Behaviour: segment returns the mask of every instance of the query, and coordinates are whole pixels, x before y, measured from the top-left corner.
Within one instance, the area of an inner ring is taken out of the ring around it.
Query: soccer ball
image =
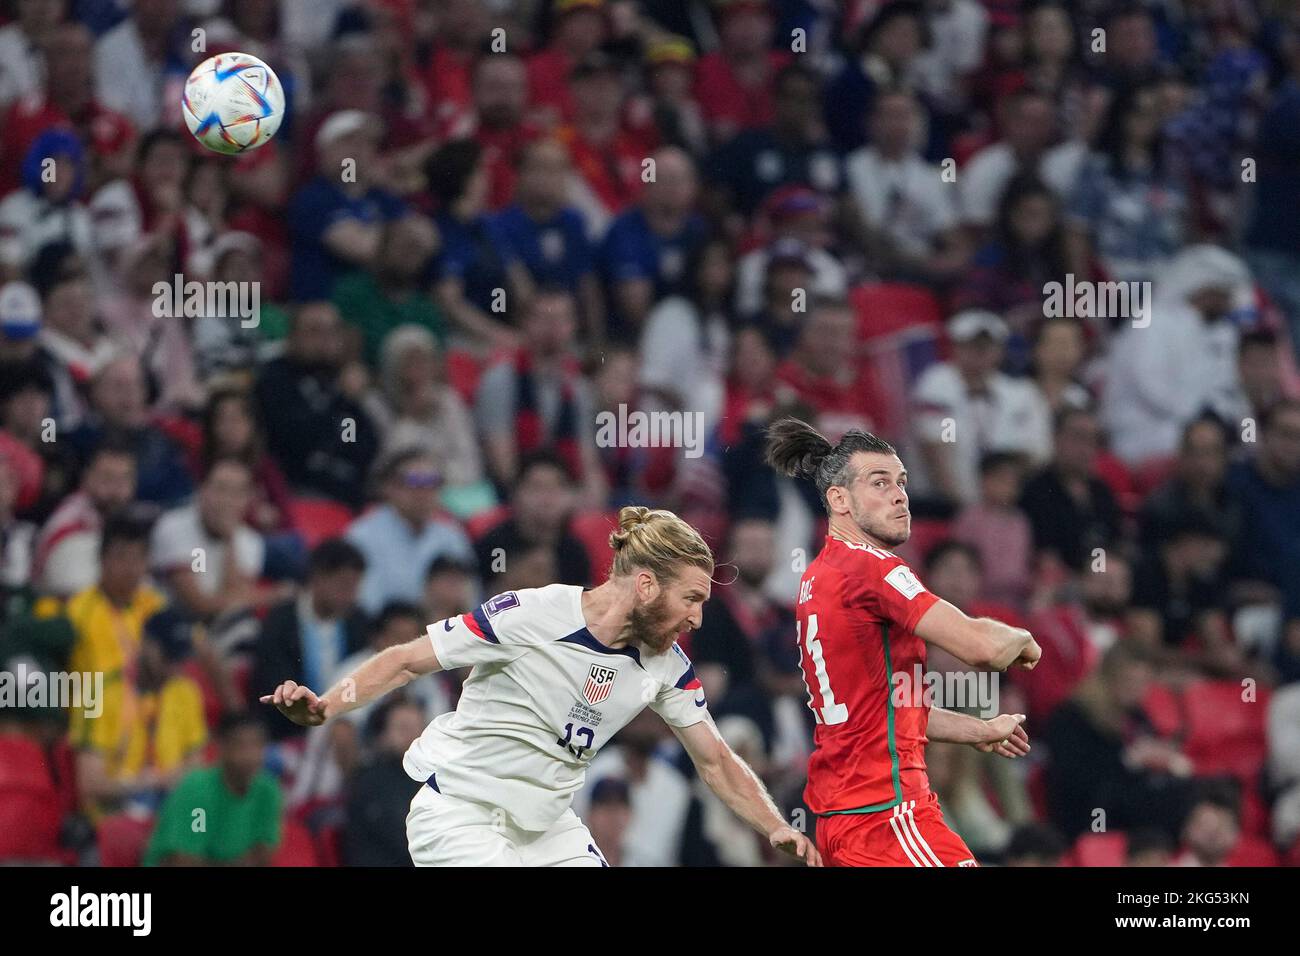
[[[182,111],[188,128],[198,141],[210,150],[225,154],[235,154],[256,148],[268,142],[280,126],[284,113],[285,101],[283,89],[277,76],[266,63],[248,54],[233,52],[210,57],[195,68],[186,81],[182,98]]]

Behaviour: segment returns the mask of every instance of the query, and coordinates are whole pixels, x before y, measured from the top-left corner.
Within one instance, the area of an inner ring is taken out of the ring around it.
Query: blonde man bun
[[[671,511],[640,506],[628,506],[621,508],[618,517],[619,529],[611,533],[609,543],[615,553],[610,576],[625,576],[640,568],[648,569],[662,582],[674,580],[685,566],[699,567],[712,576],[714,569],[714,556],[706,542],[692,526]]]

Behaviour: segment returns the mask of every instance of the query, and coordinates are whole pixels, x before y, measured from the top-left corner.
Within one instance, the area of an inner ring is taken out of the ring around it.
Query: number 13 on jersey
[[[809,697],[809,706],[819,724],[834,725],[844,723],[848,718],[847,706],[836,701],[827,670],[821,642],[817,638],[817,614],[812,614],[807,617],[807,632],[803,632],[802,621],[796,621],[797,639],[800,650],[803,678]],[[820,709],[816,705],[808,678],[810,669],[815,677],[822,702]]]

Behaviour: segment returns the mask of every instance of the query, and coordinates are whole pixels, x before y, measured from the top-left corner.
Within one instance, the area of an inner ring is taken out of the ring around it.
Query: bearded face
[[[665,652],[671,647],[682,627],[682,622],[675,617],[670,608],[667,593],[661,592],[655,599],[635,607],[631,612],[628,625],[629,632],[633,640],[645,646],[654,654]]]

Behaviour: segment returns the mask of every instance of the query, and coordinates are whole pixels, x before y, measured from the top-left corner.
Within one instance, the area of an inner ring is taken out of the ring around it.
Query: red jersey
[[[888,551],[827,536],[824,548],[802,576],[796,613],[801,668],[817,724],[814,734],[815,749],[809,763],[805,802],[814,813],[873,812],[926,796],[929,791],[924,755],[929,710],[919,692],[895,701],[894,675],[914,676],[925,672],[926,644],[913,632],[917,622],[939,599],[927,591],[904,560]]]

